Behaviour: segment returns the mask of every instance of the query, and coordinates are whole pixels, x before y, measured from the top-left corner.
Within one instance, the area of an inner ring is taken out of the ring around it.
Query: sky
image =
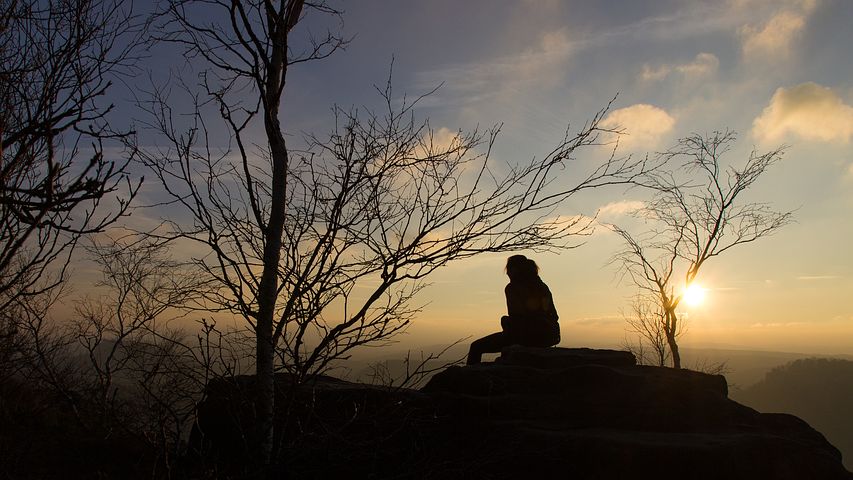
[[[848,51],[853,42],[853,3],[845,0],[583,1],[353,2],[345,6],[344,30],[354,38],[346,51],[292,74],[290,109],[308,129],[324,129],[324,116],[301,116],[316,104],[369,105],[377,99],[370,86],[384,82],[392,57],[394,87],[413,96],[442,85],[419,111],[435,128],[460,129],[503,123],[494,155],[499,158],[526,158],[545,154],[569,124],[579,126],[618,94],[605,123],[627,128],[623,153],[659,152],[688,134],[727,129],[738,131],[738,143],[726,159],[738,164],[753,148],[762,151],[787,144],[784,159],[762,177],[747,199],[771,203],[777,210],[795,210],[795,221],[774,235],[709,261],[697,281],[708,290],[703,304],[686,308],[688,327],[683,344],[823,353],[853,353],[853,257],[848,240],[853,232],[853,59]],[[606,264],[621,245],[615,235],[601,229],[581,247],[557,254],[530,254],[540,265],[560,313],[564,346],[620,344],[625,335],[623,312],[634,289],[620,279],[614,267]],[[430,302],[408,334],[412,341],[432,339],[437,343],[496,331],[504,308],[504,255],[491,255],[454,265],[436,274],[423,300]],[[613,189],[570,200],[561,214],[595,214],[615,223],[640,192]]]
[[[753,150],[763,151],[786,145],[784,160],[767,171],[748,195],[748,201],[767,202],[779,211],[795,210],[795,221],[774,235],[710,260],[697,279],[707,293],[702,304],[683,308],[689,326],[681,345],[853,355],[853,254],[848,244],[853,232],[853,56],[853,2],[846,0],[469,0],[391,1],[363,0],[344,4],[342,31],[351,40],[346,49],[324,60],[300,65],[290,71],[282,119],[288,134],[331,131],[331,105],[379,107],[375,86],[385,84],[392,64],[395,93],[416,96],[441,86],[415,110],[437,130],[458,131],[503,124],[492,157],[508,161],[544,156],[558,142],[568,126],[580,127],[615,97],[603,125],[624,127],[626,134],[620,141],[621,154],[642,155],[662,151],[687,135],[729,129],[738,132],[738,140],[725,160],[738,164]],[[557,253],[525,252],[540,265],[542,279],[550,286],[560,318],[564,346],[618,346],[626,338],[624,312],[635,289],[607,262],[622,245],[615,234],[600,228],[579,247]],[[507,254],[489,254],[454,264],[430,277],[432,285],[419,297],[425,308],[399,342],[412,346],[444,344],[497,331],[505,309],[503,268]],[[556,214],[597,216],[604,221],[621,223],[630,207],[643,199],[641,191],[612,188],[572,197]],[[581,167],[592,164],[608,152],[593,149],[579,154]]]

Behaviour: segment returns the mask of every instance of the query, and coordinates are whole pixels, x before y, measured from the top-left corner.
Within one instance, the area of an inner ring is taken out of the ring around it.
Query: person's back
[[[507,302],[508,319],[506,320],[505,330],[521,344],[533,346],[550,346],[559,343],[559,334],[558,315],[554,306],[551,293],[546,284],[537,277],[524,282],[511,282],[506,286],[505,291]]]

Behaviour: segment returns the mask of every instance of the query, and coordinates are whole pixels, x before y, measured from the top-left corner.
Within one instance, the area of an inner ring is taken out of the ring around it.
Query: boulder
[[[763,414],[728,399],[725,378],[692,371],[637,365],[630,353],[607,350],[511,347],[495,362],[469,366],[453,366],[435,375],[420,391],[391,389],[321,378],[288,394],[291,414],[278,420],[282,432],[280,468],[300,478],[326,478],[338,475],[361,478],[533,478],[540,476],[593,479],[647,478],[664,479],[853,479],[853,475],[842,467],[840,453],[804,421],[790,415]],[[202,408],[199,417],[199,432],[229,431],[213,426],[227,422],[233,411]],[[208,435],[201,443],[195,434],[195,444],[205,449],[228,441]]]

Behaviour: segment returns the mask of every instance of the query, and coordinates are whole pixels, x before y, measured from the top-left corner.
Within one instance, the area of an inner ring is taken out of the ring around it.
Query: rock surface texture
[[[634,357],[627,352],[582,349],[510,347],[496,362],[448,369],[434,376],[421,391],[384,389],[323,378],[302,389],[300,407],[282,421],[289,433],[282,443],[282,469],[303,478],[321,478],[345,474],[350,478],[453,478],[692,479],[853,479],[853,475],[843,468],[839,452],[806,423],[791,415],[763,414],[728,399],[725,378],[691,371],[635,365]],[[235,426],[228,427],[226,402],[211,395],[212,403],[202,410],[194,440],[199,447],[233,453],[241,448],[234,444]]]

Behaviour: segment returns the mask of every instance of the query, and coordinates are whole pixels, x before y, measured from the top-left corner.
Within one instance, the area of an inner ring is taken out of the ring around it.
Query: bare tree
[[[87,358],[85,378],[79,382],[87,387],[88,397],[96,408],[102,426],[111,427],[108,422],[122,419],[116,413],[128,400],[119,396],[123,380],[125,389],[136,390],[128,387],[134,373],[141,371],[147,381],[136,381],[134,386],[150,392],[158,379],[150,370],[162,370],[167,362],[172,362],[184,352],[176,349],[182,345],[179,339],[186,335],[170,326],[170,322],[187,314],[187,306],[202,295],[205,284],[197,275],[166,255],[168,245],[152,243],[147,241],[126,242],[112,240],[104,242],[94,242],[86,249],[97,265],[102,268],[102,279],[93,286],[102,290],[100,295],[87,295],[77,302],[75,319],[71,331],[77,343],[82,346]],[[192,377],[187,371],[185,377]],[[146,369],[144,365],[154,365]]]
[[[440,140],[427,122],[415,121],[414,108],[418,102],[395,99],[390,84],[379,90],[384,105],[381,113],[335,108],[336,126],[329,136],[309,135],[300,150],[288,146],[279,120],[287,70],[295,64],[327,56],[345,43],[331,33],[298,41],[291,35],[307,14],[339,14],[326,5],[293,0],[277,2],[243,1],[205,2],[205,7],[220,6],[221,23],[210,22],[213,12],[207,9],[204,25],[194,23],[189,1],[171,1],[165,15],[166,40],[185,45],[188,53],[204,61],[197,87],[188,87],[196,105],[191,126],[183,127],[165,91],[157,89],[143,105],[151,115],[148,124],[169,143],[156,150],[139,148],[137,154],[161,182],[172,203],[191,215],[190,222],[171,221],[172,236],[194,241],[206,248],[194,261],[220,288],[206,301],[244,317],[255,331],[258,392],[257,405],[261,462],[269,462],[273,451],[274,371],[286,371],[295,384],[321,372],[359,345],[384,341],[404,329],[419,309],[411,303],[428,275],[452,261],[488,252],[571,247],[576,236],[588,232],[592,221],[580,216],[558,216],[557,209],[564,200],[585,189],[632,182],[645,169],[645,162],[614,156],[574,181],[557,176],[582,148],[599,144],[601,111],[575,134],[568,133],[547,156],[513,164],[496,164],[489,156],[499,128],[483,132],[459,132],[451,139]],[[263,124],[263,142],[253,144],[251,125]],[[229,144],[216,143],[221,128],[228,130]],[[217,113],[222,123],[216,126],[207,113]]]
[[[21,307],[1,315],[14,314],[18,329],[15,333],[11,363],[5,356],[8,346],[2,345],[0,380],[24,381],[31,395],[45,394],[51,408],[72,412],[87,434],[113,439],[131,438],[148,444],[156,458],[151,462],[152,474],[159,468],[170,468],[176,455],[184,452],[199,402],[204,400],[206,387],[211,379],[234,376],[249,352],[240,341],[246,336],[240,331],[221,331],[212,320],[201,320],[201,330],[193,335],[175,324],[189,313],[197,313],[207,280],[188,266],[168,257],[170,245],[131,236],[116,240],[104,236],[85,247],[94,263],[102,268],[102,277],[76,304],[76,317],[55,322],[47,313],[60,288],[15,304]]]
[[[100,231],[124,215],[139,186],[130,183],[126,160],[117,162],[104,154],[103,141],[116,136],[106,120],[112,106],[100,103],[111,86],[111,77],[128,72],[138,41],[139,26],[131,12],[125,10],[123,2],[107,0],[3,1],[0,10],[0,220],[0,312],[25,299],[54,290],[65,280],[70,255],[82,235]]]
[[[161,458],[158,463],[168,468],[171,456],[182,452],[195,417],[196,407],[204,398],[205,387],[211,379],[234,374],[247,351],[239,351],[240,343],[231,339],[237,332],[221,332],[211,320],[201,320],[201,331],[193,335],[174,323],[199,310],[208,281],[190,266],[177,261],[168,254],[171,245],[133,236],[117,239],[105,239],[92,243],[85,249],[102,271],[102,279],[94,286],[99,294],[90,294],[77,302],[77,314],[69,333],[86,354],[74,386],[87,402],[99,429],[107,433],[119,429],[147,440]]]
[[[751,152],[742,168],[727,166],[721,161],[737,138],[733,132],[725,131],[706,136],[696,134],[680,140],[677,145],[659,156],[673,167],[668,169],[662,168],[645,174],[641,182],[653,191],[653,199],[633,214],[653,225],[651,229],[637,236],[616,225],[610,227],[625,241],[625,248],[614,256],[613,261],[642,291],[656,299],[662,311],[652,312],[652,317],[660,316],[659,327],[665,337],[675,369],[682,367],[677,340],[682,325],[678,310],[686,288],[694,282],[707,261],[737,246],[753,242],[774,232],[791,221],[792,212],[775,212],[766,203],[744,202],[741,195],[752,186],[767,169],[782,158],[783,147],[764,153]]]
[[[639,363],[660,366],[665,366],[671,358],[665,331],[666,315],[657,297],[648,295],[638,294],[632,300],[630,313],[624,315],[627,325],[627,329],[630,334],[635,336],[636,341],[626,338],[623,347],[634,354]],[[680,322],[675,333],[676,340],[683,334],[684,322]]]
[[[196,124],[185,135],[174,129],[168,104],[161,98],[154,98],[151,108],[160,129],[177,148],[163,160],[142,155],[143,161],[151,166],[175,201],[184,205],[194,218],[194,228],[178,230],[181,235],[201,241],[212,249],[216,260],[198,262],[223,285],[222,303],[232,304],[255,328],[258,393],[256,408],[260,419],[258,429],[261,463],[268,463],[273,449],[274,383],[274,327],[280,289],[279,269],[285,225],[288,175],[291,159],[279,118],[289,67],[295,64],[326,57],[346,43],[331,33],[319,39],[310,34],[306,45],[292,41],[291,32],[309,11],[334,16],[341,15],[323,2],[306,3],[302,0],[263,0],[217,1],[167,0],[162,15],[163,40],[183,45],[187,56],[204,61],[205,70],[199,74],[200,88],[207,100],[215,102],[242,158],[237,164],[224,162],[208,149],[199,158],[198,143],[208,140],[198,136],[208,134],[202,115],[197,111]],[[259,171],[250,158],[252,143],[245,138],[246,129],[257,117],[263,126],[267,169]],[[199,185],[194,174],[196,160],[207,167],[207,184]],[[246,90],[256,95],[245,103],[240,97]],[[228,188],[240,187],[241,192],[232,198]],[[173,175],[183,185],[172,185]]]
[[[63,289],[61,285],[12,304],[0,312],[0,324],[5,325],[4,342],[0,348],[2,364],[0,364],[0,379],[24,378],[40,387],[45,386],[67,402],[76,411],[76,399],[71,379],[75,378],[78,370],[69,351],[74,341],[64,328],[51,321],[49,312],[63,295]]]

